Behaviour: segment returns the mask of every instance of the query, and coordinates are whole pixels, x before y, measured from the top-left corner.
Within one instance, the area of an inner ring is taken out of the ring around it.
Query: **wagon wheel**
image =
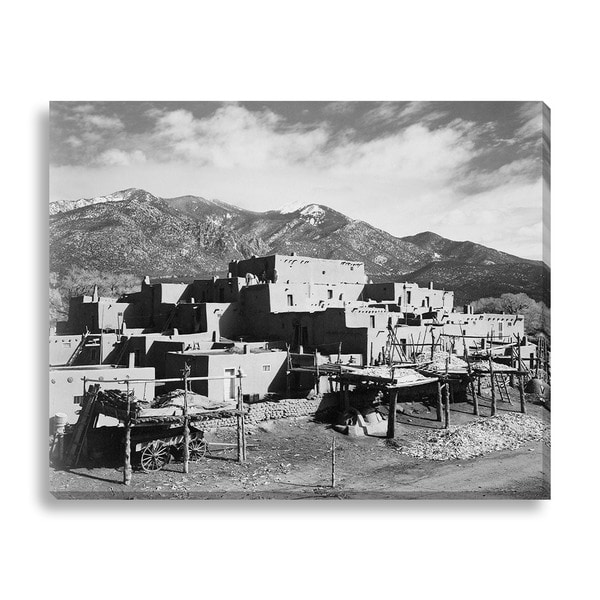
[[[189,461],[197,461],[204,457],[206,453],[208,444],[204,439],[196,439],[189,442]]]
[[[145,447],[141,454],[141,467],[146,472],[151,472],[158,471],[170,461],[170,451],[168,446],[159,441],[155,441]]]

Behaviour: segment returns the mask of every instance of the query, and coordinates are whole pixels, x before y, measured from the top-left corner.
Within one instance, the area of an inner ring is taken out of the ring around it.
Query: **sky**
[[[456,241],[469,240],[527,258],[542,260],[543,218],[543,189],[549,190],[549,164],[543,164],[542,104],[538,102],[96,102],[51,102],[50,107],[50,201],[90,198],[129,188],[142,188],[159,197],[193,195],[215,199],[256,211],[276,210],[289,205],[322,204],[401,237],[429,230]]]

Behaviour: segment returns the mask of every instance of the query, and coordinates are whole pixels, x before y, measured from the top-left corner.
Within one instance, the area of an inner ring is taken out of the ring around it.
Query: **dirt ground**
[[[207,434],[209,450],[204,458],[190,464],[189,474],[184,474],[182,462],[171,462],[159,472],[149,473],[134,468],[131,486],[123,486],[123,466],[84,468],[66,470],[50,469],[50,490],[55,497],[62,499],[319,499],[457,499],[466,498],[545,499],[550,497],[550,448],[542,442],[530,442],[516,450],[495,452],[470,460],[433,461],[414,458],[401,454],[382,437],[351,437],[335,432],[325,423],[315,422],[310,416],[262,423],[248,429],[248,461],[243,464],[237,463],[236,449],[219,447],[219,442],[235,442],[235,430],[221,430]],[[402,404],[403,412],[399,412],[395,439],[406,443],[424,428],[440,428],[434,410],[418,402]],[[451,425],[458,425],[475,420],[470,403],[452,404]],[[527,412],[549,423],[551,414],[541,405],[528,401]],[[331,486],[331,446],[333,436],[336,440],[336,487]],[[519,410],[519,403],[516,397],[513,405],[498,403],[499,413]],[[481,416],[489,415],[489,401],[481,400]]]

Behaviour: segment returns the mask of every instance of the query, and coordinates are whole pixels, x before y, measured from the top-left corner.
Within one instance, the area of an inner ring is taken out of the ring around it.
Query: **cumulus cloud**
[[[141,150],[135,150],[131,152],[127,152],[116,148],[111,148],[101,153],[97,158],[96,163],[100,165],[111,166],[130,166],[136,164],[141,164],[146,162],[146,156]]]
[[[287,125],[282,118],[271,111],[250,111],[238,105],[226,105],[207,118],[197,119],[187,110],[152,112],[156,122],[152,136],[161,150],[161,158],[172,157],[202,165],[223,168],[248,167],[257,168],[280,167],[308,159],[327,142],[328,136],[326,129],[321,127],[309,128]]]

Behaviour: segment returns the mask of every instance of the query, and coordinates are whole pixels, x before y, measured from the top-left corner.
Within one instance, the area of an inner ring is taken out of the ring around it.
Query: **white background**
[[[5,598],[114,597],[276,598],[357,596],[494,598],[591,597],[598,559],[598,393],[593,359],[584,354],[596,337],[598,157],[597,24],[592,3],[512,2],[292,2],[60,2],[6,2],[2,16],[1,176],[2,206],[2,402],[2,585]],[[46,439],[47,101],[60,100],[334,100],[544,100],[552,109],[553,275],[553,428],[552,501],[531,502],[325,502],[315,503],[155,502],[57,502],[47,494]]]

